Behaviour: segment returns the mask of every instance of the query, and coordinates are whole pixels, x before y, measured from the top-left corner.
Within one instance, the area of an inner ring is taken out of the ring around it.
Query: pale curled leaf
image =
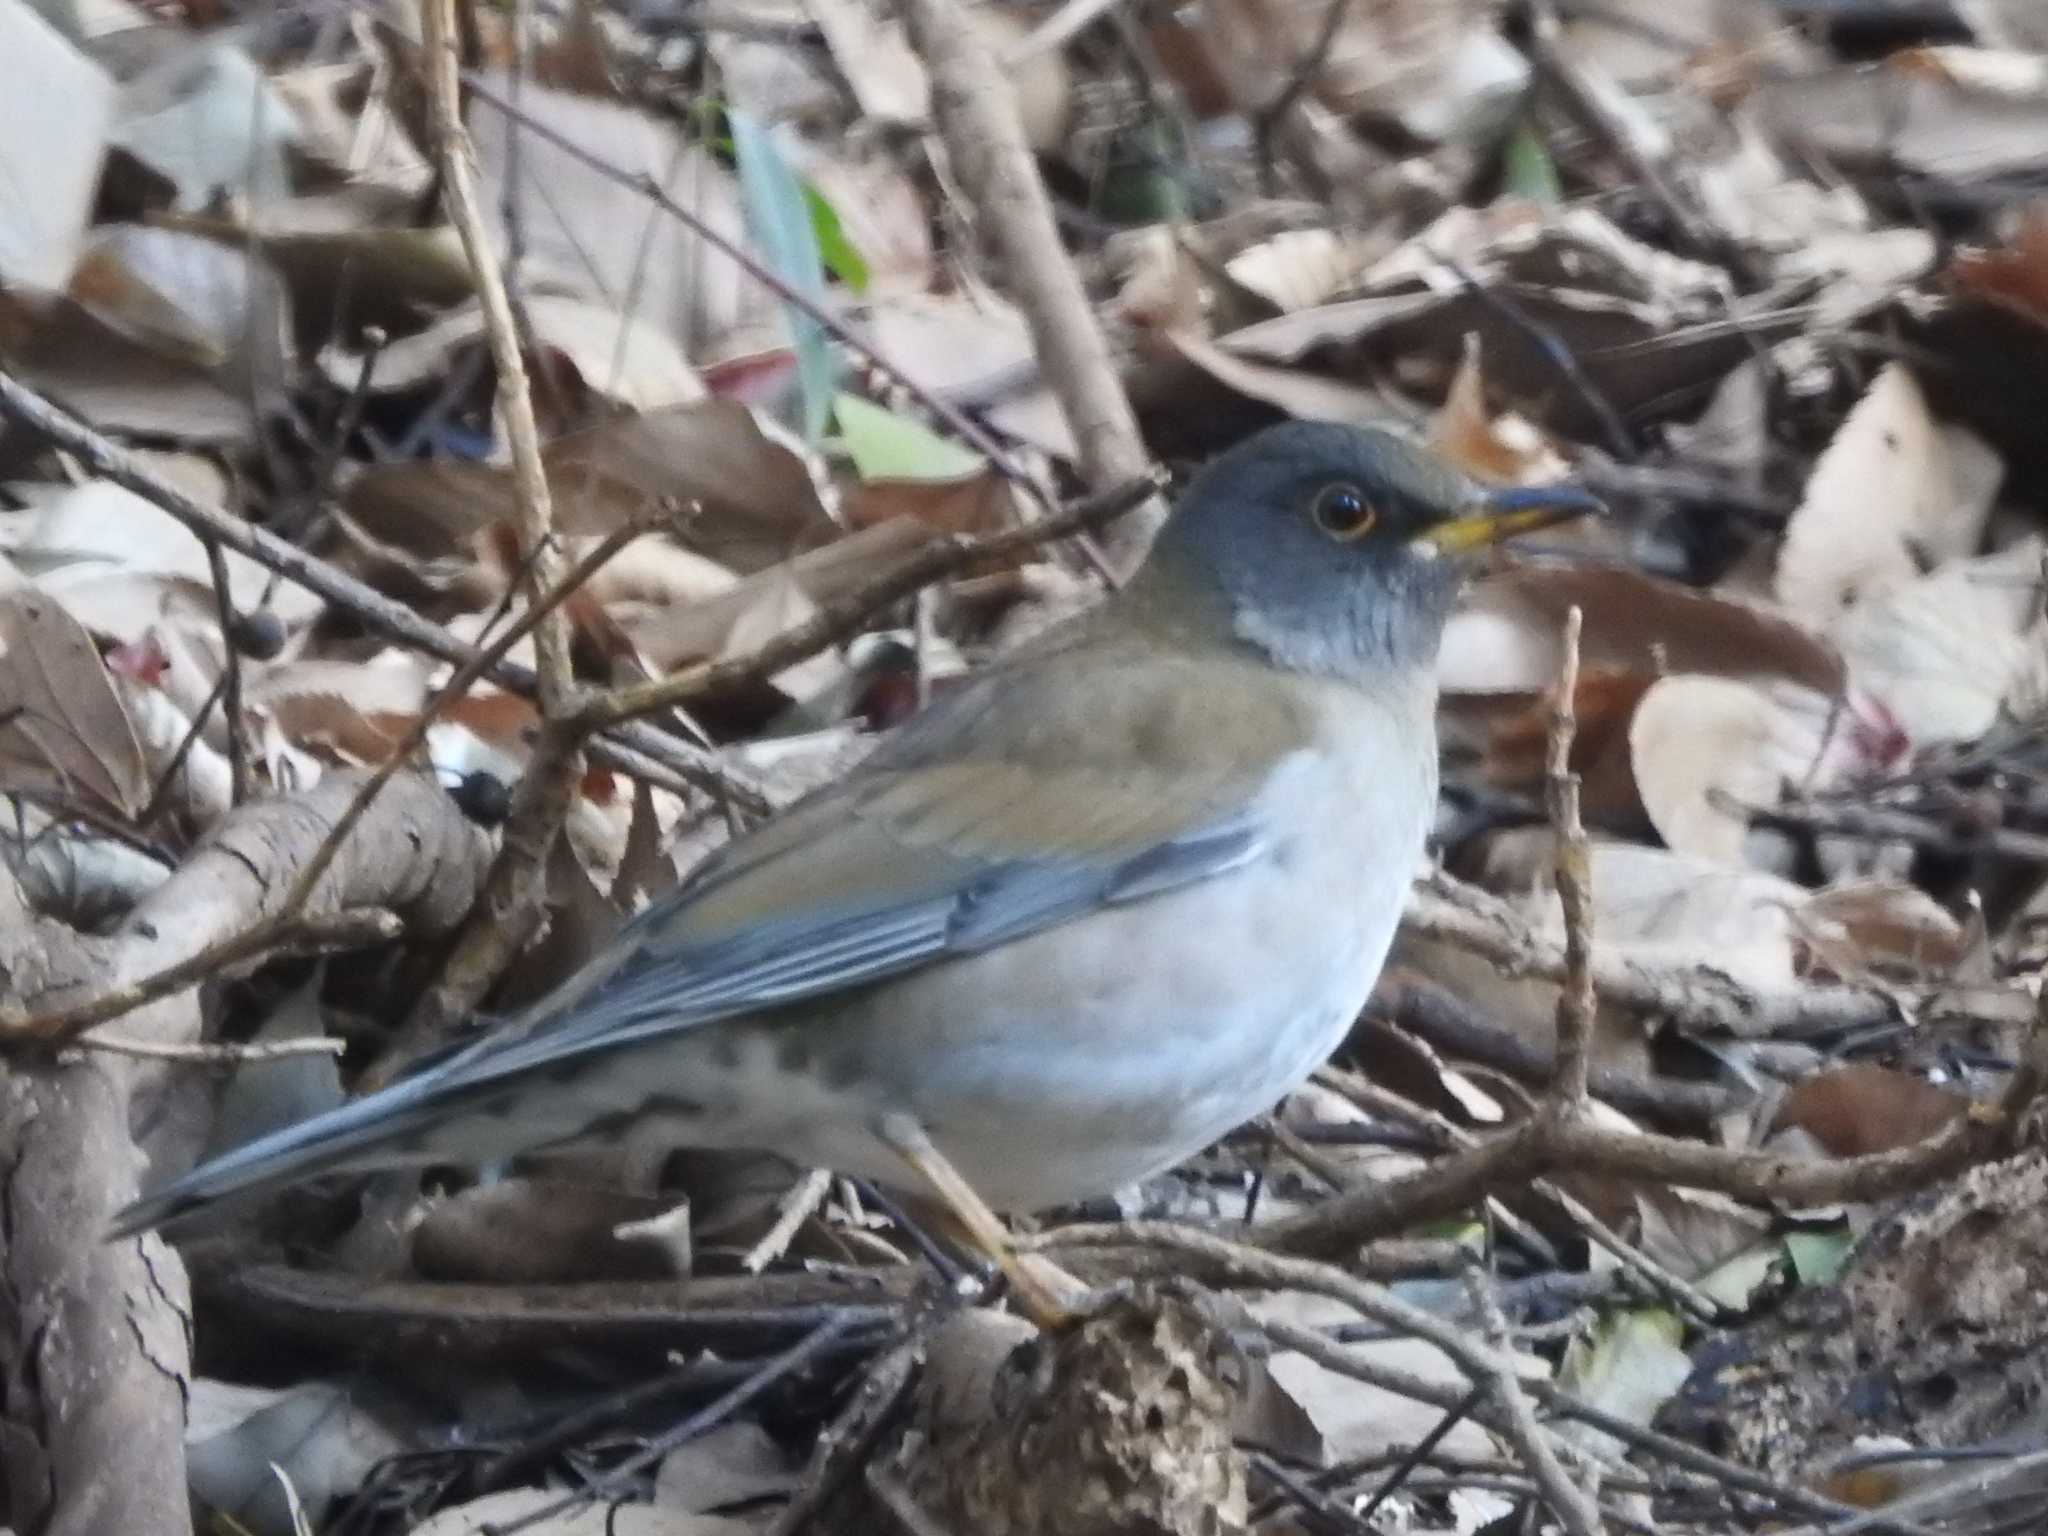
[[[1815,467],[1800,505],[1787,528],[1776,577],[1777,595],[1796,616],[1826,625],[1873,590],[1975,551],[2002,476],[1979,469],[1960,483],[1950,434],[1933,420],[1918,382],[1904,364],[1889,363],[1844,421]],[[1967,446],[1962,452],[1973,458],[1982,456]]]
[[[1787,784],[1820,790],[1842,782],[1860,763],[1860,733],[1849,710],[1813,692],[1786,683],[1769,687],[1692,673],[1661,678],[1643,695],[1630,726],[1631,760],[1642,803],[1658,833],[1672,849],[1731,866],[1744,863],[1749,830],[1745,806],[1773,806]]]

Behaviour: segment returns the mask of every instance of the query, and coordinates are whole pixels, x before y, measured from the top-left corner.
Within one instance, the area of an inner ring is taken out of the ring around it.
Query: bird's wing
[[[1258,858],[1267,846],[1266,805],[1301,741],[1300,724],[1281,706],[1234,743],[1219,738],[1203,697],[1153,665],[1146,682],[1078,692],[1096,706],[1087,719],[1063,702],[1077,691],[1049,665],[981,682],[834,786],[731,845],[678,890],[629,922],[605,953],[509,1030],[472,1048],[462,1075],[477,1088],[572,1058],[877,981],[933,961],[995,947],[1084,914],[1217,876]]]
[[[1254,688],[1240,707],[1211,713],[1212,670],[1125,666],[1099,650],[1079,659],[1056,652],[976,682],[912,724],[846,778],[729,845],[680,887],[633,918],[597,958],[518,1019],[369,1096],[251,1143],[187,1174],[116,1217],[115,1231],[135,1231],[237,1191],[282,1184],[330,1169],[402,1161],[424,1129],[478,1101],[499,1101],[532,1074],[716,1022],[883,980],[929,963],[998,946],[1093,911],[1213,878],[1258,859],[1270,845],[1266,810],[1301,756],[1305,728],[1283,703]],[[1070,661],[1078,659],[1092,678],[1073,677]]]

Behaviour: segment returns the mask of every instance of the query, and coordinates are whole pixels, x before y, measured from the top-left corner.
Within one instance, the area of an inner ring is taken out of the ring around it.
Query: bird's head
[[[1598,500],[1572,485],[1496,488],[1481,486],[1429,451],[1379,430],[1297,421],[1264,430],[1212,461],[1191,483],[1131,591],[1139,602],[1192,613],[1288,669],[1355,680],[1371,679],[1388,668],[1431,667],[1458,588],[1463,555],[1508,537],[1599,510]]]

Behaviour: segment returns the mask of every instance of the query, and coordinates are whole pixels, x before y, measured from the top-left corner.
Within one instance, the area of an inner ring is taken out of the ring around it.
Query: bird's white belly
[[[1297,1086],[1338,1046],[1369,994],[1390,946],[1422,842],[1422,796],[1410,792],[1401,807],[1361,805],[1333,817],[1324,837],[1296,839],[1249,868],[890,983],[807,1025],[833,1035],[819,1081],[747,1135],[801,1160],[900,1183],[903,1166],[846,1112],[848,1098],[914,1115],[972,1185],[997,1208],[1028,1210],[1103,1194],[1174,1165],[1265,1110]]]

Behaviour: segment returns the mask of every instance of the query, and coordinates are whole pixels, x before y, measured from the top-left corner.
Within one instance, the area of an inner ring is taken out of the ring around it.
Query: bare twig
[[[218,540],[206,540],[205,545],[222,633],[225,662],[219,691],[227,736],[231,803],[238,806],[247,798],[250,785],[248,752],[242,706],[240,655],[236,641],[238,627],[224,551]],[[189,752],[189,742],[180,745]]]
[[[187,959],[77,1005],[41,1014],[24,1014],[14,1007],[0,1008],[0,1041],[53,1043],[68,1042],[89,1029],[255,959],[286,951],[301,952],[359,948],[398,937],[399,920],[383,910],[349,910],[327,915],[265,919],[204,948]]]
[[[440,175],[444,201],[470,265],[497,376],[497,405],[508,439],[522,565],[529,573],[533,598],[559,585],[560,555],[554,544],[551,500],[525,364],[513,315],[477,196],[473,167],[474,151],[460,116],[459,65],[452,0],[429,0],[422,8],[423,43],[436,166]],[[545,614],[534,633],[539,682],[539,706],[545,720],[566,714],[574,691],[567,620],[556,611]]]
[[[1281,89],[1268,102],[1251,113],[1251,122],[1262,168],[1270,169],[1273,159],[1271,146],[1275,133],[1323,69],[1351,5],[1351,0],[1327,0],[1318,31],[1309,48],[1293,65]]]
[[[1132,482],[1089,497],[1025,526],[989,535],[947,535],[934,538],[894,568],[875,577],[744,655],[699,664],[661,678],[592,695],[581,704],[576,718],[581,725],[594,728],[675,706],[698,696],[780,670],[825,648],[880,608],[909,595],[926,584],[983,561],[998,559],[1116,518],[1155,492],[1160,483],[1157,471],[1149,470]]]
[[[1442,1053],[1469,1059],[1533,1083],[1544,1083],[1555,1076],[1555,1054],[1530,1043],[1502,1021],[1488,1016],[1456,993],[1418,973],[1397,968],[1383,975],[1374,992],[1369,1016],[1384,1016],[1403,1032],[1414,1035]],[[1594,1061],[1589,1068],[1589,1093],[1627,1114],[1658,1117],[1691,1129],[1704,1129],[1745,1097],[1740,1092],[1712,1084],[1675,1080]]]
[[[1487,1383],[1503,1429],[1522,1462],[1542,1490],[1546,1502],[1571,1536],[1601,1536],[1603,1526],[1596,1505],[1565,1471],[1513,1374],[1497,1372]],[[1475,1267],[1467,1272],[1467,1293],[1486,1326],[1494,1349],[1506,1356],[1513,1350],[1508,1327],[1483,1273]]]
[[[743,1257],[741,1266],[747,1273],[759,1273],[783,1254],[799,1228],[822,1204],[830,1188],[833,1175],[829,1169],[814,1168],[807,1171],[780,1199],[775,1222]]]
[[[433,726],[447,708],[463,695],[527,634],[570,597],[623,548],[649,529],[647,523],[631,522],[616,529],[597,544],[564,576],[467,662],[457,668],[421,710],[413,724],[357,792],[355,799],[299,874],[284,906],[287,914],[303,908],[343,842],[379,793],[425,743]]]
[[[889,1513],[906,1536],[955,1536],[920,1505],[901,1477],[884,1467],[871,1462],[865,1469],[865,1481],[875,1497]]]
[[[869,1366],[863,1379],[838,1416],[817,1437],[803,1484],[770,1529],[769,1536],[797,1536],[867,1462],[916,1375],[920,1342],[914,1337],[882,1353]]]
[[[341,1056],[347,1049],[346,1041],[324,1036],[241,1043],[217,1042],[157,1042],[96,1033],[83,1036],[66,1050],[102,1052],[136,1058],[217,1067],[228,1067],[312,1055]]]
[[[1565,978],[1556,1009],[1556,1054],[1551,1090],[1553,1113],[1577,1115],[1583,1111],[1588,1091],[1588,1068],[1597,1011],[1591,968],[1593,927],[1590,850],[1580,813],[1580,785],[1570,768],[1570,753],[1576,726],[1574,706],[1578,677],[1582,612],[1575,604],[1568,612],[1564,628],[1559,676],[1554,692],[1548,738],[1546,799],[1555,839],[1555,878],[1565,926]]]
[[[851,1313],[841,1312],[827,1317],[800,1341],[759,1364],[755,1371],[722,1395],[646,1445],[589,1487],[581,1489],[496,1527],[500,1536],[511,1536],[584,1504],[625,1493],[635,1478],[656,1465],[672,1451],[717,1427],[766,1389],[811,1365],[853,1324]]]
[[[930,74],[933,116],[958,181],[973,196],[981,225],[1002,260],[1003,274],[1026,316],[1046,377],[1078,445],[1083,478],[1092,490],[1102,493],[1146,475],[1149,458],[1088,296],[1060,239],[1050,203],[1019,120],[1013,86],[959,0],[904,0],[901,11],[910,38]],[[1164,507],[1154,497],[1121,521],[1111,537],[1121,569],[1129,571],[1164,518]]]
[[[137,494],[187,526],[203,540],[214,539],[353,615],[371,630],[456,666],[473,659],[477,648],[329,564],[269,532],[197,500],[150,469],[118,444],[55,406],[0,367],[0,411],[78,457],[93,472]],[[767,797],[746,777],[720,764],[713,753],[641,724],[620,725],[592,747],[601,760],[625,772],[674,786],[675,779],[703,787],[757,813],[767,810]],[[521,697],[536,698],[539,687],[532,672],[502,660],[487,675]]]

